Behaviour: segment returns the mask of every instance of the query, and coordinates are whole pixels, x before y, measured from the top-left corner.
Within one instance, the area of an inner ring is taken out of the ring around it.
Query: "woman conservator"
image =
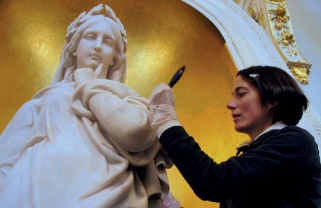
[[[304,129],[296,126],[308,104],[308,100],[295,81],[284,70],[270,66],[253,66],[238,72],[234,84],[232,100],[227,104],[227,108],[231,111],[236,131],[247,134],[250,139],[239,147],[240,156],[234,156],[219,164],[202,151],[198,144],[185,130],[178,121],[174,108],[174,97],[172,89],[165,84],[161,84],[154,89],[150,98],[153,115],[153,124],[162,145],[181,173],[199,198],[215,202],[220,202],[220,207],[237,208],[321,208],[321,168],[318,147],[312,135]]]

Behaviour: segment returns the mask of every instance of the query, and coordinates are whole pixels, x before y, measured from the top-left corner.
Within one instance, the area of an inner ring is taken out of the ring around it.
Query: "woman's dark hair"
[[[307,108],[309,102],[302,90],[294,79],[285,71],[279,68],[272,66],[254,66],[238,71],[237,76],[241,76],[244,80],[257,88],[260,94],[262,104],[266,105],[269,103],[278,103],[275,107],[275,111],[273,119],[273,123],[280,121],[288,125],[295,125],[299,122],[302,117],[303,113]]]

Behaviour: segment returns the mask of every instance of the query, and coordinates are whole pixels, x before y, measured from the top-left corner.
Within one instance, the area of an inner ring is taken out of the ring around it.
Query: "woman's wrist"
[[[157,137],[160,138],[160,137],[164,131],[165,131],[170,128],[174,126],[181,126],[181,125],[178,120],[170,120],[162,124],[157,128],[156,133]]]

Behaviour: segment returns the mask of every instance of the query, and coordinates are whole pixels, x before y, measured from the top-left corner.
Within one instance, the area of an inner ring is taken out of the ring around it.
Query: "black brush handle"
[[[182,66],[173,76],[170,82],[169,81],[169,86],[172,88],[178,81],[181,77],[185,69],[185,66]]]

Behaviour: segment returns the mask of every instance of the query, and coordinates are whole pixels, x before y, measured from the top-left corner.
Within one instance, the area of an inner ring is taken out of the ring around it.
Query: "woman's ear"
[[[274,101],[276,102],[268,102],[267,106],[268,106],[269,109],[271,109],[278,105],[278,102]]]

